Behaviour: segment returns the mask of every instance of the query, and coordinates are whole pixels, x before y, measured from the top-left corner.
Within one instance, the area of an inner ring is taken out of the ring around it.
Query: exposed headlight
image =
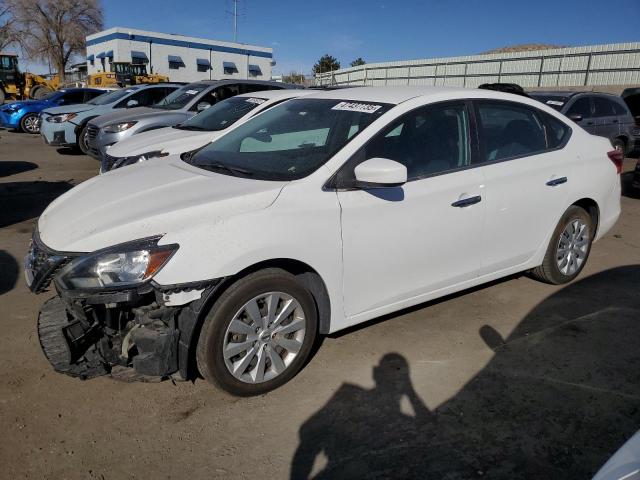
[[[64,114],[61,114],[50,116],[46,118],[46,121],[52,123],[61,123],[69,121],[77,116],[77,113],[68,113]]]
[[[135,286],[143,283],[152,278],[168,261],[178,248],[177,244],[157,246],[160,237],[152,237],[106,249],[77,258],[63,268],[55,280],[61,288],[70,290],[79,289],[116,289],[128,286]]]
[[[113,159],[115,157],[111,157],[113,162],[111,165],[110,170],[112,170],[126,166],[146,161],[153,158],[164,157],[169,155],[169,153],[158,150],[141,154],[141,155],[126,157],[121,157]]]
[[[125,131],[132,127],[138,122],[134,121],[131,121],[133,122],[129,122],[113,124],[103,127],[103,131],[107,133],[117,133]]]

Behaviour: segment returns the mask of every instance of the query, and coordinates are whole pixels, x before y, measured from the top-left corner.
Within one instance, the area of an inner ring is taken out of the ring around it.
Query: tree
[[[340,62],[334,57],[328,54],[324,54],[319,60],[313,67],[313,73],[316,74],[325,73],[333,71],[340,69]]]
[[[349,66],[354,67],[364,65],[366,64],[366,61],[360,57],[358,57],[358,58],[351,62]]]
[[[65,69],[73,55],[84,54],[86,36],[103,29],[103,11],[99,0],[5,0],[12,12],[15,23],[15,31],[21,47],[29,57],[49,62],[55,67],[63,82]]]
[[[10,7],[5,0],[0,0],[0,52],[15,41],[14,20]]]

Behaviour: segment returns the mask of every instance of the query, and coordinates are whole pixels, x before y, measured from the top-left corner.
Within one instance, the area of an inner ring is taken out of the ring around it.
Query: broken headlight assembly
[[[118,289],[139,286],[152,278],[168,261],[178,248],[178,244],[162,245],[157,244],[161,237],[152,237],[112,247],[79,257],[64,267],[57,276],[56,281],[59,286],[66,290],[75,290]]]

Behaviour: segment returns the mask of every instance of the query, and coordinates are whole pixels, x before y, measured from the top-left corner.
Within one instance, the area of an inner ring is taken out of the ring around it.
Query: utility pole
[[[233,12],[227,11],[228,14],[232,15],[233,19],[233,39],[234,43],[237,43],[237,28],[238,10],[238,6],[239,0],[232,0],[233,2]]]

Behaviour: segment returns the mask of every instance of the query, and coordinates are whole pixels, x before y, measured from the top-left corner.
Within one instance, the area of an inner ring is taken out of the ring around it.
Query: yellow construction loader
[[[142,64],[133,64],[129,62],[112,62],[110,65],[110,72],[101,72],[87,76],[87,87],[123,87],[143,83],[158,83],[170,81],[168,77],[163,75],[147,73],[146,65]]]
[[[54,91],[59,87],[60,81],[57,75],[51,79],[47,79],[41,76],[27,72],[20,72],[18,65],[18,60],[17,55],[0,53],[0,105],[7,99],[11,100],[32,99],[39,99]]]

